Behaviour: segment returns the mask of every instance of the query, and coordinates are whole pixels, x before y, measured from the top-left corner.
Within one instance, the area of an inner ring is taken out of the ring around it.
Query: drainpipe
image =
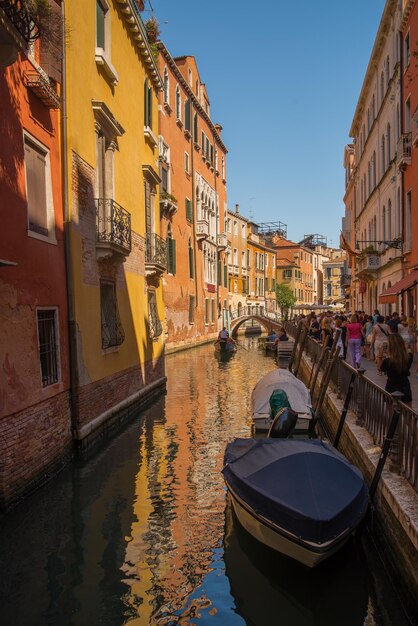
[[[194,157],[194,144],[198,138],[194,136],[194,115],[197,114],[195,108],[192,109],[192,101],[190,97],[190,110],[192,119],[190,120],[193,130],[191,134],[191,167],[192,189],[192,225],[194,249],[193,250],[194,277],[195,291],[195,308],[197,311],[198,305],[198,287],[197,264],[197,254],[198,248],[196,234],[196,222],[195,217],[197,209],[197,204],[195,192],[195,180]]]
[[[399,49],[400,61],[400,127],[400,135],[402,135],[405,129],[405,114],[403,98],[403,88],[404,84],[403,75],[404,69],[403,46],[403,35],[400,30],[398,39],[400,50]],[[405,188],[404,181],[404,171],[401,169],[400,194],[400,208],[401,226],[402,250],[401,248],[402,255],[401,259],[402,275],[404,275],[404,266],[405,262],[404,251],[404,246],[406,243],[405,237],[406,233],[405,224],[405,211],[404,188]],[[404,295],[401,295],[402,301],[401,305],[403,309]],[[396,201],[397,199],[397,189],[396,191]]]
[[[70,228],[71,224],[69,215],[68,196],[68,160],[67,149],[68,145],[67,140],[67,95],[66,72],[66,54],[65,31],[65,0],[61,1],[61,16],[63,29],[62,46],[62,65],[61,120],[62,148],[63,157],[62,166],[63,203],[64,213],[64,240],[67,295],[68,332],[69,348],[70,388],[70,406],[72,431],[75,432],[77,425],[77,420],[78,414],[75,393],[77,388],[78,380],[77,354],[76,347],[76,328],[74,316],[72,277],[70,246]]]
[[[214,163],[213,163],[215,175],[214,178],[214,185],[216,205],[215,224],[215,233],[216,255],[216,305],[217,313],[219,310],[219,289],[218,266],[218,262],[220,262],[218,249],[218,221],[219,209],[217,193],[217,187],[216,164],[216,140],[214,131],[212,135],[213,141],[213,153]],[[221,282],[222,280],[222,271],[221,273]],[[221,308],[221,317],[222,315],[222,306]],[[228,331],[230,332],[230,327],[228,327]],[[219,330],[217,323],[217,330]]]

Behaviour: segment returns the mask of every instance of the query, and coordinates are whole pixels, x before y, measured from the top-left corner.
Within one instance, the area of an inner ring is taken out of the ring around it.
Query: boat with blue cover
[[[349,538],[364,517],[368,504],[368,490],[361,472],[329,444],[317,439],[264,438],[260,439],[238,438],[226,447],[223,474],[238,520],[247,531],[262,543],[312,568],[339,550]]]

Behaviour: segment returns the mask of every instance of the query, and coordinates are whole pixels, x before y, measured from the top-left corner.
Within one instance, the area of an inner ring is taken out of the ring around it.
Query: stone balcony
[[[196,236],[199,242],[208,239],[209,235],[209,224],[208,220],[201,219],[197,221],[196,228]]]

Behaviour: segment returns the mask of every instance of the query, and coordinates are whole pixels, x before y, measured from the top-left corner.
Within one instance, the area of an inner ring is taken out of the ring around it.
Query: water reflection
[[[314,577],[256,543],[241,530],[227,507],[225,544],[225,489],[220,471],[226,444],[236,436],[249,436],[251,427],[249,412],[251,391],[259,378],[276,366],[273,360],[257,349],[257,337],[240,339],[238,352],[226,361],[216,359],[211,345],[167,357],[168,394],[139,416],[128,428],[87,462],[77,462],[0,522],[0,601],[2,626],[28,624],[89,625],[202,624],[261,624],[279,623],[285,626],[334,623],[355,626],[363,624],[369,598],[366,568],[355,552],[346,551]]]

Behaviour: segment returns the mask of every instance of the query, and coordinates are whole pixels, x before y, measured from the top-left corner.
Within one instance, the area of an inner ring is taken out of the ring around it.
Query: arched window
[[[374,150],[372,159],[373,177],[373,189],[376,188],[377,181],[376,168],[376,153]]]
[[[382,239],[385,240],[386,240],[386,208],[387,207],[383,206],[382,215]]]
[[[389,123],[387,124],[386,137],[386,144],[387,162],[388,167],[391,159],[391,127]]]
[[[392,207],[390,198],[388,202],[387,219],[387,236],[388,240],[392,240]]]
[[[382,178],[386,170],[386,154],[385,137],[386,136],[382,135],[381,146],[381,158],[382,174]]]
[[[387,56],[386,63],[386,86],[387,88],[389,83],[390,77],[390,61],[389,56]]]
[[[172,233],[171,226],[169,223],[167,231],[166,245],[167,263],[167,273],[175,275],[176,271],[176,241],[172,237]]]
[[[383,71],[381,72],[380,83],[381,98],[381,102],[382,104],[385,94],[384,79],[384,75]]]
[[[169,104],[169,78],[167,68],[164,69],[163,80],[163,85],[164,103],[165,103]]]
[[[397,193],[396,214],[395,230],[396,236],[400,236],[401,234],[402,227],[401,222],[401,196],[400,187],[398,187]]]

